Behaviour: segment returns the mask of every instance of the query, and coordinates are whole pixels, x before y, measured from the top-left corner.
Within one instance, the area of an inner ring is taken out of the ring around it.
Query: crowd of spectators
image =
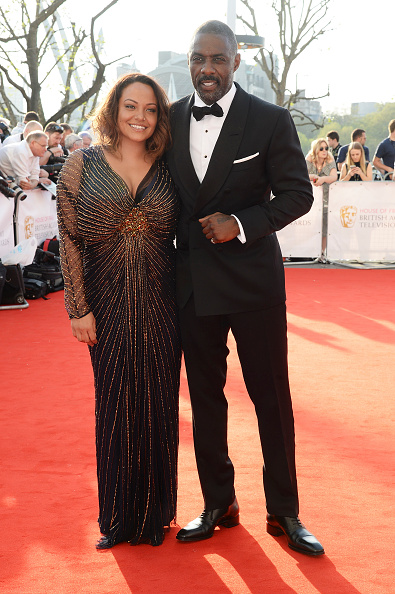
[[[352,131],[351,136],[351,143],[341,146],[338,132],[334,130],[328,132],[326,138],[320,138],[312,141],[310,152],[305,156],[309,175],[313,185],[323,185],[324,215],[328,199],[329,185],[335,181],[355,181],[390,180],[395,181],[394,169],[395,165],[395,118],[388,123],[389,136],[379,144],[374,154],[373,163],[370,162],[369,150],[366,144],[366,131],[359,128]]]
[[[340,140],[338,132],[334,130],[328,132],[326,139],[332,156],[340,173],[340,180],[345,181],[370,181],[373,179],[382,179],[395,181],[395,176],[393,175],[395,163],[395,118],[388,123],[389,136],[381,142],[376,149],[372,163],[370,161],[369,150],[365,143],[367,138],[365,129],[356,129],[351,132],[351,143],[343,146],[340,144]],[[349,169],[352,167],[361,169],[357,172],[354,170],[355,175],[350,175]],[[356,159],[358,155],[356,151],[360,152],[361,158],[356,161],[352,157],[351,152],[354,151],[354,156]],[[376,172],[376,178],[373,177],[373,167]]]
[[[56,183],[58,174],[67,156],[77,149],[89,147],[93,140],[90,132],[82,131],[77,135],[68,123],[49,122],[44,129],[36,112],[30,111],[24,116],[24,121],[11,130],[7,119],[0,117],[0,174],[14,178],[17,184],[23,189],[31,189],[40,184]],[[314,185],[322,185],[325,205],[329,184],[339,179],[343,181],[369,181],[373,179],[386,179],[395,181],[394,169],[395,157],[395,118],[388,124],[389,136],[378,145],[371,163],[368,147],[366,145],[366,131],[359,128],[352,131],[350,144],[341,145],[338,132],[334,130],[328,132],[326,138],[320,138],[313,141],[306,159],[310,178]]]
[[[93,140],[92,136],[86,130],[77,135],[69,124],[52,122],[47,123],[44,129],[36,112],[31,111],[26,113],[24,121],[11,130],[7,119],[0,117],[0,177],[9,179],[24,191],[36,188],[39,184],[43,187],[49,187],[52,182],[56,184],[59,172],[68,155],[77,149],[89,147]]]

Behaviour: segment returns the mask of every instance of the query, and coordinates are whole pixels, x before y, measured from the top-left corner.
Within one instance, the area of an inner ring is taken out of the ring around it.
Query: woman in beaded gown
[[[94,124],[101,144],[73,152],[63,166],[57,190],[62,269],[65,283],[65,302],[75,338],[89,345],[94,375],[95,395],[97,467],[99,502],[99,525],[102,536],[96,548],[109,548],[120,542],[162,544],[165,530],[175,518],[176,510],[180,346],[176,312],[174,279],[175,253],[173,242],[178,213],[178,201],[166,165],[161,158],[169,140],[168,103],[163,91],[152,78],[133,73],[119,79],[96,114]]]

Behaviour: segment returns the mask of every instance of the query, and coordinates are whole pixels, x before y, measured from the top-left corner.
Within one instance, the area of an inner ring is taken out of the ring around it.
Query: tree
[[[37,111],[42,122],[65,119],[76,109],[87,104],[91,98],[96,98],[105,80],[105,71],[110,64],[129,56],[122,56],[108,63],[102,63],[95,31],[95,26],[98,19],[119,1],[111,0],[104,8],[91,18],[89,34],[72,22],[64,29],[61,23],[59,10],[68,0],[50,0],[46,3],[39,0],[10,0],[6,8],[2,2],[0,9],[0,111],[15,125],[19,112],[6,89],[6,83],[21,94],[26,104],[26,111]],[[64,77],[61,87],[63,98],[60,102],[60,108],[48,118],[44,112],[43,97],[46,85],[56,90],[61,79],[59,69],[63,69]],[[71,99],[71,80],[87,64],[94,68],[88,86],[79,96]],[[87,51],[87,42],[89,42],[90,57],[83,56],[82,48]],[[71,41],[67,40],[66,30],[71,37]]]
[[[387,103],[383,104],[378,104],[375,111],[364,116],[360,116],[352,114],[344,115],[332,114],[328,117],[328,121],[321,130],[317,131],[308,138],[299,133],[304,152],[308,142],[319,137],[325,137],[330,130],[336,130],[339,134],[341,144],[349,144],[351,141],[351,134],[354,129],[358,128],[365,129],[367,136],[367,141],[366,143],[370,150],[370,157],[372,161],[376,149],[379,143],[388,136],[388,125],[390,120],[394,119],[395,109],[395,103]]]
[[[288,87],[288,78],[291,67],[295,61],[312,43],[329,30],[330,21],[327,16],[330,0],[301,0],[295,4],[292,0],[273,0],[272,7],[277,18],[282,64],[282,69],[279,69],[274,48],[261,48],[254,59],[265,73],[269,80],[276,97],[276,104],[287,108],[296,120],[298,126],[311,125],[316,129],[324,125],[316,122],[298,107],[298,100],[310,101],[329,96],[329,88],[326,94],[315,97],[304,97],[301,89],[290,91]],[[248,19],[238,14],[237,18],[256,36],[260,35],[255,12],[251,4],[252,0],[240,0],[249,13]]]

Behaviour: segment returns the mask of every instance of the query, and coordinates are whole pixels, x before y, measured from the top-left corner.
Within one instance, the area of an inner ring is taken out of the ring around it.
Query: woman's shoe
[[[103,535],[100,539],[96,544],[96,549],[100,550],[103,549],[107,549],[112,548],[115,544],[111,535]]]

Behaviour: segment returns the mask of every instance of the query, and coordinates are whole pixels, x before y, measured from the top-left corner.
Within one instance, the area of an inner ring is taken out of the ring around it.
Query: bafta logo
[[[346,228],[351,228],[353,227],[356,220],[357,212],[357,207],[353,206],[342,206],[340,209],[340,217],[342,226]]]
[[[25,217],[24,222],[25,239],[28,239],[34,236],[34,225],[35,221],[33,216],[30,215]]]

